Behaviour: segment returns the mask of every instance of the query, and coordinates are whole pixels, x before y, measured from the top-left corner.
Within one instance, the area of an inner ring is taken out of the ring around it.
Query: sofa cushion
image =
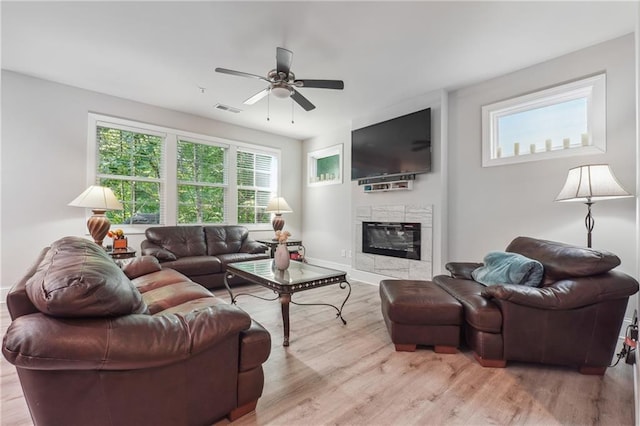
[[[248,236],[248,231],[246,227],[237,225],[230,225],[228,226],[205,226],[204,230],[207,246],[207,254],[213,256],[221,254],[234,253],[239,252],[244,240],[246,240]]]
[[[547,285],[559,280],[575,277],[583,277],[605,273],[620,264],[620,259],[614,254],[607,251],[578,247],[558,242],[542,240],[526,237],[517,237],[508,245],[506,252],[513,252],[541,262],[544,268],[544,284]]]
[[[474,270],[471,274],[474,280],[485,285],[512,284],[538,287],[542,281],[544,270],[542,264],[517,253],[511,253],[495,251],[487,254],[484,259],[484,265]]]
[[[116,264],[120,267],[129,279],[134,279],[147,274],[161,270],[162,268],[157,258],[152,256],[141,256],[127,259],[116,260]]]
[[[466,322],[472,327],[477,330],[490,333],[500,333],[502,329],[502,313],[496,304],[488,298],[482,296],[483,291],[488,288],[479,283],[472,280],[454,278],[444,275],[438,275],[433,278],[433,282],[450,294],[460,302],[464,309],[464,317]]]
[[[203,256],[207,253],[203,229],[201,226],[164,226],[162,227],[153,227],[146,229],[145,234],[146,238],[154,244],[168,250],[178,258],[193,256]]]
[[[173,261],[163,262],[161,267],[174,269],[188,276],[208,275],[223,272],[222,262],[217,257],[211,256],[191,256],[189,257],[183,257]]]
[[[221,254],[216,256],[220,261],[225,269],[227,264],[236,262],[245,261],[265,259],[269,259],[269,255],[265,254],[238,253],[231,253],[229,254]]]
[[[61,317],[91,317],[114,316],[146,312],[146,306],[139,292],[124,273],[106,253],[104,249],[93,242],[77,237],[65,237],[53,243],[39,265],[35,273],[27,282],[26,289],[29,298],[39,311],[52,316]]]

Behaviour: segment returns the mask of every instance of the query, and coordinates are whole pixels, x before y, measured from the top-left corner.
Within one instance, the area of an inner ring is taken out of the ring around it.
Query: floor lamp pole
[[[588,208],[588,212],[585,218],[585,225],[587,229],[587,247],[590,248],[592,247],[592,232],[594,228],[595,222],[595,221],[592,215],[591,208],[592,204],[594,204],[590,199],[584,204],[586,204]]]

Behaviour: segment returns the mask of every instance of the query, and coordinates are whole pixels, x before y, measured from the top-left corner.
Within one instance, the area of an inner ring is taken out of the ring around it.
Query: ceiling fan
[[[266,77],[248,73],[222,68],[215,68],[216,72],[262,80],[270,85],[243,102],[247,105],[252,105],[270,93],[279,98],[287,98],[289,97],[307,111],[313,110],[316,107],[311,102],[296,90],[296,88],[311,88],[334,89],[342,90],[345,86],[342,80],[320,80],[296,79],[294,74],[290,69],[292,60],[293,52],[277,46],[276,51],[276,68],[269,71]]]

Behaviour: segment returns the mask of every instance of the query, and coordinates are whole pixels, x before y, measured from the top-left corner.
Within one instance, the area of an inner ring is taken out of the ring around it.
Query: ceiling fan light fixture
[[[278,98],[283,99],[290,97],[292,92],[290,88],[287,86],[274,86],[271,90],[271,92],[274,96]]]

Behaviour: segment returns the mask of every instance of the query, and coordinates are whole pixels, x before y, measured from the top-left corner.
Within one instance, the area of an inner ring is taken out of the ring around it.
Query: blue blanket
[[[474,280],[485,285],[510,284],[514,284],[538,287],[541,284],[544,273],[543,265],[539,262],[516,253],[500,252],[489,252],[484,259],[484,266],[475,269],[472,273]]]

